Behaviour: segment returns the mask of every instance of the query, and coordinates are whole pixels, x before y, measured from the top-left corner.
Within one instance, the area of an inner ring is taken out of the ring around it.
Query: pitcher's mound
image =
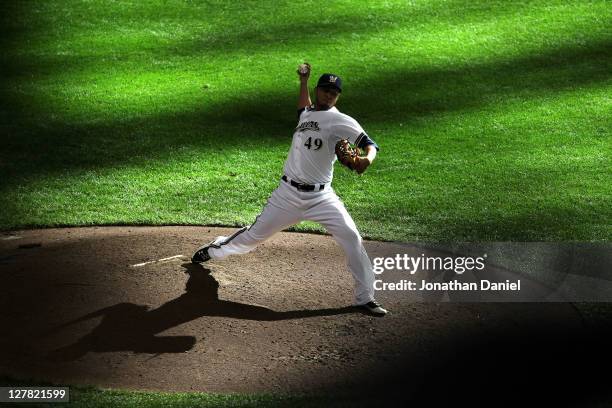
[[[343,253],[330,236],[292,233],[279,233],[250,254],[200,266],[187,263],[194,249],[218,235],[230,235],[234,229],[202,227],[103,227],[22,231],[5,234],[0,242],[0,273],[1,303],[0,374],[70,384],[85,384],[120,388],[217,392],[318,392],[346,390],[355,393],[388,389],[401,393],[443,381],[466,381],[465,375],[479,374],[479,379],[493,381],[488,370],[504,367],[507,374],[519,369],[550,371],[555,367],[533,358],[554,351],[559,339],[582,335],[580,317],[569,304],[488,304],[416,303],[405,293],[381,292],[378,300],[392,312],[384,318],[369,317],[352,308],[352,278],[345,265]],[[395,250],[390,243],[365,242],[369,255]]]

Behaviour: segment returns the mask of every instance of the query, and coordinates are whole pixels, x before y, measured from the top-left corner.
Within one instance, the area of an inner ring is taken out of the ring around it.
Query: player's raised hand
[[[301,77],[299,78],[302,79],[308,80],[311,70],[311,66],[308,62],[304,62],[304,63],[299,65],[297,70],[297,74]]]

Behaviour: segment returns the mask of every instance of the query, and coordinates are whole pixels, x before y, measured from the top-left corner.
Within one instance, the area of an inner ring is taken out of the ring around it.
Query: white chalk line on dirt
[[[6,241],[11,240],[15,240],[23,238],[20,236],[10,235],[12,236],[5,236],[1,238],[2,240]]]
[[[137,267],[141,267],[146,265],[158,263],[167,261],[179,258],[184,258],[184,255],[180,254],[181,255],[177,255],[156,260],[145,262],[140,263],[132,265],[130,266],[135,268]]]

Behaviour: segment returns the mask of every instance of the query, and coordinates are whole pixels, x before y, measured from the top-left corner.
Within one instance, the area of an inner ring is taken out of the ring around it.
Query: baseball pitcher
[[[307,62],[299,66],[300,92],[298,104],[298,122],[279,185],[269,198],[262,212],[251,226],[240,229],[229,237],[219,236],[210,243],[198,248],[192,258],[192,262],[201,263],[210,260],[222,260],[231,255],[245,254],[276,233],[304,220],[314,221],[323,225],[345,252],[349,269],[354,279],[354,303],[373,315],[382,316],[388,312],[374,298],[374,275],[371,264],[354,221],[332,188],[333,166],[336,159],[346,166],[360,174],[364,172],[376,157],[378,146],[366,133],[356,120],[338,110],[336,104],[342,91],[342,78],[333,74],[322,74],[316,86],[316,101],[312,104],[308,87],[311,67]],[[361,155],[360,148],[366,155]]]

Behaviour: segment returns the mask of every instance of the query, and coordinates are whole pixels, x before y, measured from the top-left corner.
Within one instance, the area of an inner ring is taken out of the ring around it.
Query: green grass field
[[[577,240],[596,241],[612,239],[612,99],[612,14],[609,1],[498,1],[480,0],[344,1],[324,2],[302,1],[81,1],[5,1],[0,19],[0,125],[2,129],[0,157],[0,229],[47,226],[118,224],[179,224],[242,225],[251,223],[279,181],[294,126],[298,86],[295,67],[306,59],[314,66],[314,77],[331,70],[344,78],[345,88],[338,109],[355,117],[382,148],[375,164],[361,178],[336,165],[335,187],[366,238],[406,241],[540,241]],[[77,389],[75,396],[82,406],[253,406],[306,405],[310,401],[269,396],[220,396],[200,394],[155,394]],[[306,223],[296,229],[320,231],[317,225]]]
[[[337,106],[357,119],[382,148],[377,161],[361,178],[336,165],[335,186],[365,237],[400,241],[609,240],[612,236],[611,130],[612,14],[608,1],[338,1],[330,4],[305,1],[245,2],[176,1],[97,1],[15,2],[4,5],[1,28],[1,84],[0,228],[105,224],[183,224],[242,225],[251,223],[279,181],[294,126],[298,84],[295,67],[305,59],[314,65],[313,77],[330,70],[345,78],[345,90]],[[301,224],[299,230],[319,230],[315,224]]]
[[[289,407],[293,408],[346,407],[368,407],[375,406],[381,402],[381,395],[377,398],[350,395],[345,392],[334,395],[292,395],[266,394],[215,394],[196,392],[180,392],[176,393],[145,391],[98,389],[94,387],[80,386],[69,386],[69,403],[9,403],[1,405],[17,407],[21,406],[47,408],[105,408],[109,407],[120,408],[124,407],[171,408],[191,408],[195,407],[204,408],[230,407],[243,408],[251,407],[264,408],[274,408]],[[65,387],[68,385],[56,384],[34,380],[18,380],[13,378],[0,376],[0,385],[20,389],[20,387]]]
[[[105,408],[110,407],[119,408],[123,407],[174,408],[189,408],[198,407],[202,408],[215,407],[239,407],[278,408],[282,407],[309,408],[322,407],[364,407],[373,405],[376,401],[360,400],[346,396],[333,399],[329,397],[299,396],[286,396],[267,394],[256,395],[234,394],[179,393],[97,389],[93,387],[77,387],[71,386],[69,392],[69,403],[26,403],[24,406],[46,408]],[[61,386],[32,380],[18,380],[0,377],[0,385],[16,388],[34,386]],[[18,407],[25,403],[14,403],[2,405]]]

